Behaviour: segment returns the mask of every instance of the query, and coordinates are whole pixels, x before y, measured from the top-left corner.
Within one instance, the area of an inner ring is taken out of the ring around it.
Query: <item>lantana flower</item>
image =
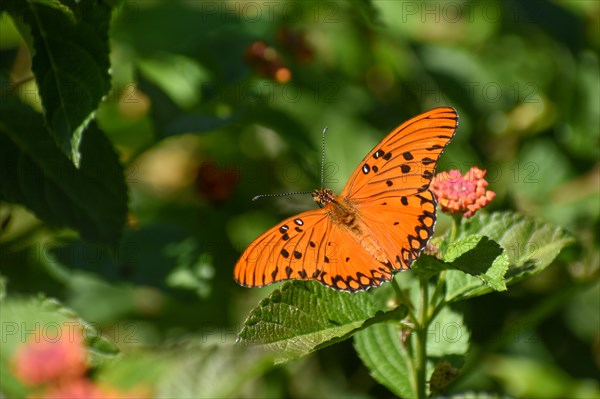
[[[32,399],[56,399],[60,398],[79,399],[103,399],[148,398],[152,396],[150,390],[143,386],[137,386],[128,391],[122,391],[107,385],[99,384],[88,376],[87,352],[81,328],[72,328],[73,322],[58,329],[57,335],[49,335],[46,329],[36,331],[32,336],[17,349],[12,357],[12,369],[16,377],[27,386],[33,387],[31,394],[27,396]]]
[[[440,205],[443,212],[451,214],[458,213],[462,213],[466,218],[470,218],[480,209],[484,207],[492,201],[495,196],[495,192],[486,189],[488,183],[484,178],[487,171],[474,166],[463,176],[459,170],[451,170],[447,172],[441,172],[436,175],[430,187]]]
[[[38,385],[78,377],[84,374],[88,367],[86,360],[86,352],[81,331],[77,329],[61,328],[56,337],[49,337],[41,331],[37,331],[28,341],[18,348],[13,357],[13,369],[16,376],[24,383],[30,385]]]

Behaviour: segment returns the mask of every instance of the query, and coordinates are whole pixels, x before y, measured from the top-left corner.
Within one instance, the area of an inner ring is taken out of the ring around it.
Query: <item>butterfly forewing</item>
[[[259,237],[248,246],[237,263],[234,270],[234,277],[241,285],[250,286],[263,286],[277,281],[289,279],[310,279],[317,270],[316,261],[326,250],[323,244],[330,232],[327,214],[320,209],[303,213],[285,220]]]
[[[350,178],[341,196],[350,198],[354,201],[368,201],[385,194],[392,192],[404,196],[408,196],[425,191],[428,187],[433,177],[438,158],[455,133],[458,122],[458,116],[454,108],[442,107],[430,110],[407,121],[396,128],[363,159]]]

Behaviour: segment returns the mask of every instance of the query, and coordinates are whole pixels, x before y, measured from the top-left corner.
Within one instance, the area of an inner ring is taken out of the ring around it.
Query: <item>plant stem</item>
[[[429,316],[429,320],[433,320],[435,316],[444,305],[443,298],[438,304],[438,298],[442,293],[445,283],[445,277],[446,271],[442,270],[439,275],[431,303],[432,304],[431,313]],[[447,246],[452,245],[456,239],[458,234],[458,230],[461,223],[462,215],[458,214],[452,214],[452,223],[451,228],[449,233],[448,242]]]
[[[446,271],[442,270],[439,275],[438,278],[434,293],[433,293],[431,301],[430,313],[428,316],[429,320],[433,320],[439,311],[445,304],[444,298],[438,299],[442,293],[444,289],[445,283],[445,277]]]
[[[422,399],[426,398],[426,384],[427,348],[427,332],[429,324],[428,311],[429,300],[428,289],[428,279],[421,279],[420,282],[421,289],[420,310],[419,322],[416,329],[416,364],[414,368],[416,386],[417,398]]]
[[[413,364],[415,390],[418,399],[425,399],[427,395],[427,335],[430,322],[445,305],[443,300],[438,300],[443,291],[445,283],[445,271],[441,271],[432,298],[430,307],[429,290],[429,280],[426,278],[420,278],[420,294],[419,313],[418,317],[409,306],[409,314],[415,323],[414,346],[416,355]],[[457,238],[462,215],[453,215],[453,221],[448,241],[450,246]],[[408,304],[402,291],[394,279],[394,288],[400,300]]]
[[[412,322],[416,327],[418,320],[414,312],[413,307],[409,300],[406,296],[404,292],[400,287],[395,277],[391,281],[395,292],[397,297],[400,304],[404,304],[406,306],[408,311],[408,315]]]
[[[461,223],[462,218],[462,214],[452,214],[452,224],[450,232],[449,241],[448,239],[450,246],[456,239],[458,234],[458,230]]]

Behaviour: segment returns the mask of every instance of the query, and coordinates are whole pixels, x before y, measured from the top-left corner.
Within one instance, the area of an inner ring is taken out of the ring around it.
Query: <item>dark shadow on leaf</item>
[[[411,268],[411,270],[424,278],[428,279],[444,270],[448,269],[448,264],[439,259],[432,255],[422,254],[417,261]]]
[[[515,266],[511,265],[506,273],[505,278],[508,280],[519,279],[526,276],[527,274],[532,273],[536,270],[536,266],[537,262],[534,258],[526,261],[523,265],[519,266]]]
[[[503,251],[500,245],[487,237],[483,236],[479,241],[474,248],[469,250],[461,255],[452,262],[452,268],[460,270],[471,275],[476,276],[485,274],[492,265],[496,258],[501,255]]]

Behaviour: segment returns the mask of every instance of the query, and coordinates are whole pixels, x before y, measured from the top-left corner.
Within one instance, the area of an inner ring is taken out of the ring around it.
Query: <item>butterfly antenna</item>
[[[324,178],[325,158],[325,136],[328,129],[328,127],[323,128],[322,137],[322,154],[321,173],[321,189],[324,189]]]
[[[322,152],[321,175],[321,188],[324,189],[324,178],[325,156],[325,136],[328,129],[329,128],[325,127],[322,133]],[[312,191],[299,191],[301,192],[280,193],[274,194],[270,194],[258,195],[252,198],[252,201],[255,201],[261,198],[268,197],[279,197],[292,195],[305,194],[312,194]]]
[[[279,197],[292,195],[305,194],[310,194],[313,192],[309,191],[304,191],[300,192],[294,192],[286,193],[270,194],[258,195],[252,198],[252,201],[255,201],[261,198],[266,197]]]

